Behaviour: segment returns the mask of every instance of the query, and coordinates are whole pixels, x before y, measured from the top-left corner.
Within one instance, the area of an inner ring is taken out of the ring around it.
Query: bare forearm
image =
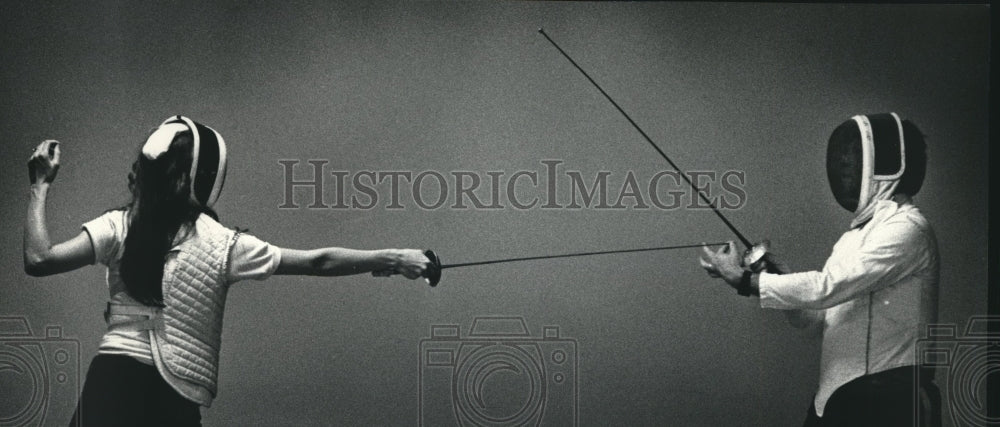
[[[318,252],[312,263],[312,274],[323,276],[338,276],[349,275],[394,269],[399,265],[401,257],[397,250],[392,249],[372,250],[361,250],[333,247],[314,250]]]
[[[46,202],[49,185],[45,183],[31,185],[30,189],[28,209],[23,237],[23,249],[25,267],[41,264],[51,248],[46,222]]]
[[[46,201],[50,183],[54,180],[59,167],[60,150],[57,141],[47,140],[38,145],[28,163],[30,187],[28,208],[23,236],[23,259],[25,272],[32,276],[42,276],[69,271],[94,262],[95,254],[88,233],[81,231],[75,238],[53,245],[49,237],[46,222]]]
[[[430,261],[421,250],[409,249],[360,250],[337,247],[328,247],[310,250],[301,250],[281,247],[281,261],[274,274],[287,275],[344,276],[370,272],[377,276],[387,276],[399,274],[411,279],[419,278],[426,269]]]

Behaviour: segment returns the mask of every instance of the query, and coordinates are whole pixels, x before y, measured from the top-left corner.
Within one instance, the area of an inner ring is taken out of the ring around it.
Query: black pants
[[[933,373],[917,376],[914,366],[906,366],[860,377],[845,384],[836,390],[827,401],[822,418],[818,417],[814,405],[810,407],[804,427],[876,426],[881,427],[920,427],[941,425],[941,397],[939,389],[932,381]],[[916,379],[921,378],[919,386]]]
[[[102,355],[98,354],[92,361],[88,370],[80,399],[70,425],[77,426],[201,426],[200,408],[198,404],[179,395],[160,375],[156,368],[138,361],[132,357],[120,355]]]

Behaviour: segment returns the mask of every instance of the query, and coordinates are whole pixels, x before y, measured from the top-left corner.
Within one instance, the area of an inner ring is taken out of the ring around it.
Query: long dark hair
[[[162,286],[163,270],[166,255],[172,247],[178,232],[189,227],[203,212],[218,221],[218,216],[212,209],[192,200],[190,195],[193,136],[190,130],[176,134],[168,150],[153,161],[140,153],[132,168],[128,183],[132,198],[125,209],[128,214],[129,224],[119,271],[129,296],[144,305],[163,306]]]

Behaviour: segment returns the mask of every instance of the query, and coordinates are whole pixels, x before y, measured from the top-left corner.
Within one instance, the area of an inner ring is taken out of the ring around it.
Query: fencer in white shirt
[[[840,205],[854,214],[849,230],[842,235],[821,270],[792,273],[772,256],[768,257],[782,274],[749,271],[742,266],[734,244],[714,252],[704,247],[701,264],[712,277],[719,277],[738,290],[759,296],[761,307],[784,310],[793,326],[822,325],[823,334],[819,384],[804,426],[913,426],[917,419],[932,426],[940,422],[940,396],[930,373],[915,376],[917,341],[927,324],[937,321],[939,259],[935,232],[911,199],[921,188],[926,170],[926,145],[922,134],[912,122],[903,120],[895,113],[855,116],[835,129],[828,143],[827,170],[832,192]]]

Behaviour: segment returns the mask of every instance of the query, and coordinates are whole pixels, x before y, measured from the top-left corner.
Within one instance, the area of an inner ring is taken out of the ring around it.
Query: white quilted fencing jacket
[[[148,331],[155,365],[165,380],[184,397],[208,407],[217,393],[217,378],[224,310],[228,288],[226,280],[230,251],[239,233],[227,228],[205,215],[201,215],[187,238],[168,253],[163,272],[163,307],[109,303],[108,311],[109,315],[125,315],[135,320],[111,324],[108,328],[123,328]]]

